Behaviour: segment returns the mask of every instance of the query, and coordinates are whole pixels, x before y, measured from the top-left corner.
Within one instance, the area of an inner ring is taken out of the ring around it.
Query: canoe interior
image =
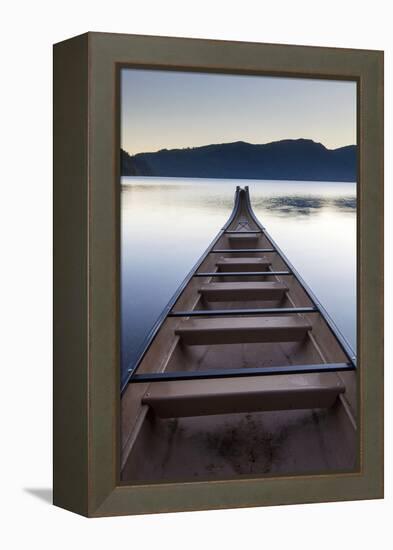
[[[132,377],[123,394],[121,402],[122,480],[128,482],[222,479],[239,475],[285,475],[355,470],[358,462],[358,441],[356,425],[357,395],[356,371],[260,377],[253,382],[226,380],[205,381],[198,386],[195,382],[170,382],[132,383]],[[336,363],[347,363],[349,358],[320,312],[298,314],[214,317],[166,317],[138,366],[138,374],[154,372],[193,372],[226,369],[241,369]],[[237,201],[231,222],[211,246],[196,272],[220,274],[213,277],[191,277],[171,310],[175,312],[244,309],[310,307],[315,305],[294,274],[268,276],[268,272],[292,271],[276,249],[269,236],[251,215],[248,191],[237,191]],[[174,416],[163,417],[162,410]],[[153,393],[157,400],[147,397]],[[273,250],[259,252],[254,249]]]
[[[352,426],[347,426],[339,405],[330,409],[318,410],[272,411],[256,413],[230,414],[209,416],[165,419],[158,418],[152,413],[147,415],[131,455],[122,472],[122,480],[130,482],[186,480],[223,479],[241,475],[290,475],[352,470],[356,467],[355,453],[356,439]]]

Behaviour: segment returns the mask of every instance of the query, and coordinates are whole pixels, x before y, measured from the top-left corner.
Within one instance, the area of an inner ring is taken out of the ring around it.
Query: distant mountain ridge
[[[264,144],[252,144],[241,141],[231,143],[215,144],[192,148],[164,150],[147,153],[140,153],[132,156],[121,149],[121,175],[126,176],[186,177],[203,178],[224,178],[301,180],[306,181],[357,181],[357,146],[351,145],[332,150],[326,148],[323,144],[307,139],[288,139]]]

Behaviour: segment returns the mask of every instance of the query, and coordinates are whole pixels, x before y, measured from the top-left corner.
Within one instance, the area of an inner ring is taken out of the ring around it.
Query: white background
[[[387,314],[386,394],[386,500],[308,505],[89,520],[50,506],[51,468],[51,97],[51,44],[88,30],[327,46],[384,49],[386,66],[386,221],[386,241],[391,247],[391,172],[392,20],[387,1],[313,0],[205,1],[133,0],[45,2],[41,0],[16,2],[2,4],[1,17],[0,115],[1,145],[1,271],[1,347],[0,396],[1,442],[0,495],[1,519],[0,538],[3,548],[77,548],[89,545],[97,549],[112,546],[154,548],[220,549],[265,548],[272,549],[391,548],[392,537],[391,400],[391,314]],[[391,253],[387,251],[387,281],[391,276]],[[387,307],[391,306],[391,289],[387,287]]]

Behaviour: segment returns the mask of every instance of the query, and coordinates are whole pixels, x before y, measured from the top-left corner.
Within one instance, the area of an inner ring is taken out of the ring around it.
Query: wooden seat
[[[262,411],[323,408],[327,408],[333,405],[339,394],[345,392],[345,387],[335,374],[307,374],[308,375],[258,377],[254,376],[242,378],[230,378],[223,380],[201,380],[166,382],[158,382],[150,385],[148,392],[143,398],[143,403],[151,407],[157,416],[165,418],[210,415]]]
[[[244,258],[236,258],[232,257],[230,258],[223,258],[217,261],[216,265],[217,265],[219,271],[227,272],[246,271],[267,271],[271,263],[266,257]]]
[[[283,283],[278,282],[226,282],[222,283],[212,283],[202,286],[199,291],[207,301],[247,300],[271,300],[280,299],[289,288]]]
[[[281,316],[239,317],[189,319],[183,322],[175,332],[175,333],[181,337],[183,342],[188,345],[226,344],[239,343],[274,342],[287,342],[300,341],[304,339],[312,325],[299,316],[287,316],[283,317]]]

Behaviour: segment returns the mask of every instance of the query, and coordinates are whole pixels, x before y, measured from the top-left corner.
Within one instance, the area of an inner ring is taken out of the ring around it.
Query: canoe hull
[[[237,189],[234,210],[229,220],[186,279],[155,327],[122,394],[122,480],[127,482],[220,479],[241,475],[298,475],[356,470],[358,463],[358,439],[356,426],[357,388],[354,355],[311,293],[252,212],[248,192]],[[176,380],[177,373],[209,373],[230,369],[252,369],[253,375],[238,379]],[[315,366],[315,372],[253,377],[258,370],[293,367]],[[174,373],[171,381],[133,382],[133,376],[151,373]],[[318,365],[332,365],[332,372],[317,372]],[[277,315],[265,314],[262,309],[279,310]],[[257,316],[241,313],[248,309],[260,312]],[[301,308],[301,313],[284,313],[292,308]],[[342,364],[351,372],[337,372]],[[225,315],[217,316],[217,310],[225,310]]]

